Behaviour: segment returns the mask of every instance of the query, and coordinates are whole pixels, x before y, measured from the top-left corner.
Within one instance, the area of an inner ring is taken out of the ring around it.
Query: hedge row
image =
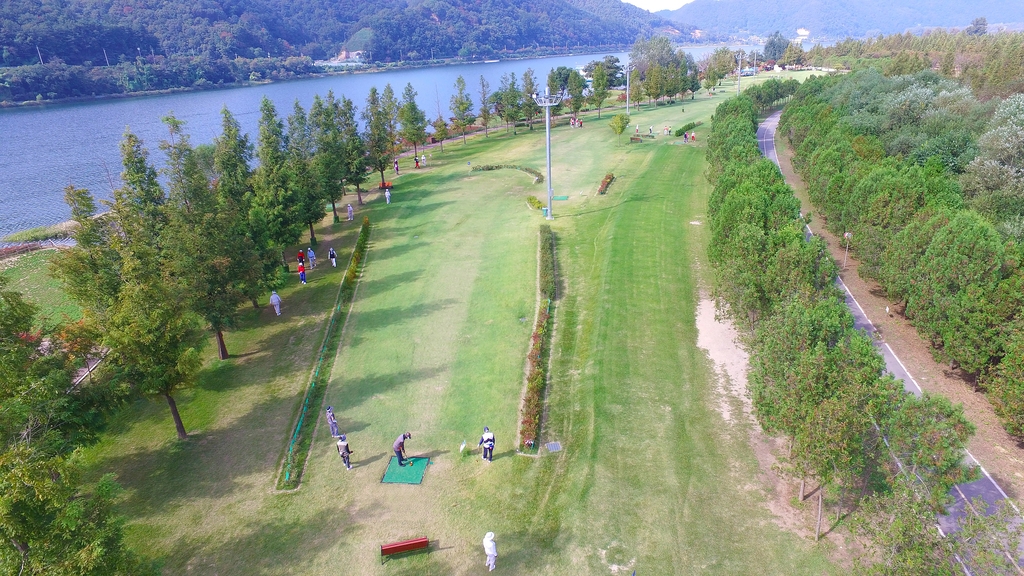
[[[328,326],[312,378],[307,389],[300,413],[290,441],[277,484],[278,489],[285,490],[298,488],[312,441],[313,424],[320,412],[324,396],[336,356],[336,351],[340,338],[345,314],[354,295],[358,278],[367,249],[371,227],[368,217],[364,217],[358,238],[340,287],[339,293]]]
[[[535,177],[534,184],[541,183],[544,181],[544,177],[540,171],[532,168],[519,165],[509,164],[503,164],[501,165],[480,165],[471,167],[471,171],[487,171],[503,169],[511,169],[523,171]]]
[[[683,136],[683,134],[691,131],[695,128],[702,125],[703,122],[697,121],[695,122],[691,122],[675,130],[674,136],[679,137]]]
[[[546,205],[536,197],[532,195],[526,197],[527,204],[534,209],[543,209]]]
[[[604,178],[601,183],[598,190],[598,194],[605,194],[608,188],[613,181],[615,177],[612,173],[608,173]]]
[[[555,256],[555,236],[550,226],[544,225],[540,226],[539,244],[539,284],[540,298],[536,324],[531,339],[531,345],[528,355],[526,392],[523,402],[520,430],[520,450],[536,450],[540,433],[540,422],[543,411],[543,401],[549,366],[550,345],[553,322],[551,311],[555,297],[556,283]]]
[[[820,238],[807,239],[799,202],[775,165],[759,156],[756,139],[756,107],[752,100],[743,95],[721,104],[716,111],[708,141],[709,176],[715,186],[708,207],[712,238],[707,252],[715,270],[715,293],[726,312],[750,333],[750,390],[757,419],[765,432],[784,436],[792,447],[782,464],[796,479],[814,478],[839,506],[856,504],[864,494],[889,489],[877,481],[881,475],[891,484],[900,472],[899,461],[914,471],[931,503],[940,504],[953,484],[969,478],[973,472],[962,467],[963,446],[974,430],[959,408],[942,398],[906,395],[900,382],[885,373],[885,364],[869,336],[854,328],[853,319],[836,284],[837,267]]]

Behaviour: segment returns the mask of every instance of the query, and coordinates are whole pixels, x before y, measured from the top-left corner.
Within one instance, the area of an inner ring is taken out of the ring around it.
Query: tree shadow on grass
[[[355,348],[363,343],[365,334],[370,331],[417,318],[425,317],[459,303],[459,300],[449,298],[432,302],[403,307],[390,307],[364,311],[352,311],[350,319],[350,325],[353,329],[346,344],[346,348]]]
[[[422,368],[416,370],[367,375],[361,378],[349,379],[342,377],[332,380],[329,385],[329,396],[342,395],[345,399],[344,408],[347,410],[357,406],[376,395],[385,393],[399,386],[407,385],[422,380],[429,380],[447,371],[447,366],[430,368]]]
[[[409,241],[407,242],[394,244],[386,248],[377,248],[371,245],[368,251],[370,264],[372,265],[374,261],[381,261],[386,260],[404,255],[418,249],[425,248],[431,244],[423,241]]]
[[[390,275],[371,280],[365,280],[362,282],[363,290],[378,294],[386,292],[401,284],[414,282],[420,278],[425,273],[425,269],[418,269]]]
[[[352,521],[353,514],[344,509],[322,509],[302,517],[300,508],[283,515],[280,508],[287,503],[270,501],[269,506],[276,509],[261,511],[258,521],[251,521],[242,526],[228,526],[211,537],[188,538],[182,536],[164,557],[164,572],[178,574],[193,573],[216,574],[274,575],[285,573],[313,573],[311,565],[324,553],[349,538],[358,525]],[[288,498],[287,494],[274,498]]]

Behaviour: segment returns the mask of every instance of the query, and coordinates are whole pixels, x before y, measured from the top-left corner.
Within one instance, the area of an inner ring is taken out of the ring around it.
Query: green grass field
[[[444,155],[434,148],[427,168],[394,178],[393,204],[374,194],[362,210],[375,223],[366,265],[341,342],[326,398],[355,451],[352,472],[344,469],[321,417],[301,489],[281,494],[272,488],[341,276],[323,267],[328,243],[347,257],[358,229],[350,224],[323,227],[319,264],[308,286],[289,285],[282,318],[267,310],[248,313],[242,328],[227,335],[232,360],[217,362],[212,351],[200,385],[180,395],[179,407],[192,438],[179,444],[164,403],[140,401],[119,414],[100,443],[84,454],[93,476],[113,470],[128,490],[120,507],[129,520],[131,545],[162,563],[165,574],[475,574],[484,571],[481,539],[486,531],[496,532],[501,573],[524,574],[819,574],[834,571],[822,550],[773,524],[745,423],[726,423],[715,407],[715,377],[710,361],[696,345],[695,310],[704,281],[707,229],[701,222],[708,193],[702,148],[669,136],[637,145],[618,145],[604,118],[589,115],[582,131],[559,126],[553,133],[555,193],[571,197],[554,205],[562,297],[557,307],[545,440],[560,440],[564,451],[531,458],[514,453],[524,363],[535,310],[537,230],[543,218],[524,203],[527,195],[545,196],[545,185],[515,170],[470,173],[468,164],[518,163],[544,170],[543,129],[446,143]],[[635,114],[633,122],[656,129],[702,119],[701,142],[721,94]],[[395,436],[409,430],[408,452],[433,460],[421,485],[381,485]],[[423,535],[437,542],[431,552],[379,562],[378,545]],[[485,424],[498,435],[493,464],[457,449],[464,439],[473,448]],[[618,177],[605,196],[595,194],[607,171]]]
[[[39,311],[37,321],[41,328],[50,328],[62,322],[81,318],[81,310],[63,291],[59,282],[48,274],[49,261],[56,252],[52,250],[41,250],[22,255],[8,261],[0,261],[0,274],[9,279],[9,288],[21,292]]]

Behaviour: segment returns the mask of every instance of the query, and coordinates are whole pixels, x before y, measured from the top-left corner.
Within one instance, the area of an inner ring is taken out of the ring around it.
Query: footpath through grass
[[[375,195],[363,211],[375,225],[364,272],[342,339],[326,396],[354,450],[353,471],[344,470],[321,415],[301,489],[290,494],[273,491],[275,475],[341,274],[313,270],[311,285],[283,291],[284,316],[250,313],[242,329],[227,335],[233,358],[222,364],[211,358],[201,384],[178,401],[192,439],[178,444],[163,403],[141,402],[120,414],[101,444],[86,453],[95,475],[115,470],[128,490],[121,508],[129,518],[132,545],[164,561],[164,574],[476,574],[484,569],[480,540],[488,530],[498,534],[498,569],[510,574],[758,574],[818,574],[832,570],[820,549],[774,526],[743,424],[726,424],[715,409],[713,369],[696,343],[695,312],[708,233],[701,224],[707,193],[703,148],[660,135],[654,142],[617,146],[605,112],[601,120],[589,115],[584,129],[557,128],[553,133],[555,193],[571,197],[554,205],[562,297],[557,312],[545,440],[561,440],[564,451],[535,458],[515,455],[513,448],[535,302],[538,212],[525,206],[526,195],[544,196],[544,185],[517,171],[470,172],[467,163],[514,163],[544,169],[543,127],[514,137],[499,130],[466,146],[447,142],[444,155],[434,148],[425,170],[406,170],[395,182],[391,206]],[[394,438],[409,430],[408,454],[432,458],[421,485],[381,484]],[[641,112],[633,121],[656,129],[708,119],[722,95]],[[436,541],[431,552],[379,563],[378,545],[420,535]],[[473,449],[485,424],[497,434],[495,461],[482,462],[478,451],[459,453],[463,439]],[[344,224],[328,242],[347,255],[357,227]],[[595,195],[606,172],[617,175],[607,195]]]

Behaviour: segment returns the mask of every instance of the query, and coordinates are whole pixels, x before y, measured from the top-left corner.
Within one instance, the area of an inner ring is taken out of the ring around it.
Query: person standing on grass
[[[424,168],[427,164],[427,155],[424,153],[421,158],[421,163]]]
[[[498,554],[497,551],[495,539],[495,534],[492,532],[487,532],[483,540],[483,546],[486,557],[485,565],[488,567],[489,571],[493,571],[495,568],[496,559]]]
[[[388,189],[385,189],[385,193],[386,203],[389,204],[391,203],[391,195],[390,188],[386,188]]]
[[[345,434],[341,434],[337,443],[337,447],[339,454],[348,470],[352,469],[350,458],[352,451],[350,447]]]
[[[304,251],[300,249],[297,256],[297,259],[300,265],[303,265],[305,262],[305,253]]]
[[[306,254],[312,268],[316,268],[316,258],[313,250],[310,246],[306,252]]]
[[[298,267],[299,276],[302,284],[304,285],[307,283],[306,280],[306,274],[304,265],[300,263]]]
[[[478,445],[483,447],[482,459],[492,462],[493,460],[493,451],[495,444],[494,434],[490,432],[488,427],[485,426],[483,433]]]
[[[330,260],[332,264],[332,267],[336,267],[336,263],[337,255],[333,247],[330,247],[328,255]]]
[[[272,294],[270,298],[270,303],[274,308],[277,316],[281,315],[280,309],[282,301],[280,297],[276,291],[272,291]]]
[[[354,219],[354,210],[351,204],[347,204],[347,211],[348,221],[353,221]]]
[[[394,161],[393,166],[396,176],[400,175],[399,174],[399,163],[397,157]]]
[[[326,416],[329,426],[330,432],[332,437],[339,437],[339,431],[337,421],[335,416],[333,412],[333,406],[328,406],[326,410]]]
[[[420,161],[418,157],[414,155],[415,164],[415,168],[418,169],[420,168]]]
[[[405,440],[412,437],[410,432],[405,432],[399,436],[393,444],[393,449],[396,456],[398,458],[399,466],[404,466],[404,463],[407,458],[405,454]]]

